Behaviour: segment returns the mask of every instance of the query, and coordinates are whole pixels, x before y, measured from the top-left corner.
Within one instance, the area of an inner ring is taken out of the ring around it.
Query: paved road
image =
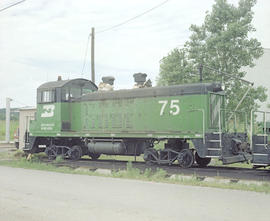
[[[218,189],[201,187],[195,187],[169,184],[165,184],[128,180],[89,176],[65,174],[5,167],[0,166],[0,221],[67,221],[71,220],[90,221],[114,220],[121,221],[162,221],[168,221],[181,220],[196,221],[200,220],[207,221],[214,221],[231,220],[238,221],[242,220],[247,221],[270,221],[270,215],[269,209],[270,201],[270,195],[251,192]]]

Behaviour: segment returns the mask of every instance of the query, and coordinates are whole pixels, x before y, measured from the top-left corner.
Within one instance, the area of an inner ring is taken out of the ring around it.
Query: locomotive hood
[[[95,100],[118,99],[127,98],[149,97],[170,96],[185,95],[206,94],[209,92],[219,92],[223,91],[221,83],[198,83],[194,84],[176,85],[171,86],[157,87],[148,88],[128,89],[107,92],[103,91],[99,91],[89,94],[82,96],[82,97],[78,99],[82,101]]]

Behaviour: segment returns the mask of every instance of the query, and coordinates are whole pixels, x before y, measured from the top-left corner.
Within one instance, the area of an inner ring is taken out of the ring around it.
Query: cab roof
[[[56,88],[62,88],[62,87],[74,84],[74,85],[78,85],[82,84],[83,85],[87,84],[91,85],[95,88],[97,89],[98,88],[92,81],[85,79],[81,78],[77,78],[77,79],[66,80],[62,80],[47,82],[41,85],[37,88],[38,91],[43,90],[48,90]]]

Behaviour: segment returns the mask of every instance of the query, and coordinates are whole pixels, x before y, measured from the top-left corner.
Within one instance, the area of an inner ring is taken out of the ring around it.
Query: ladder
[[[206,144],[207,148],[207,156],[205,157],[218,158],[221,156],[222,152],[222,132],[214,132],[210,135],[211,137],[211,139],[207,140]]]
[[[219,120],[218,121],[218,132],[213,132],[211,135],[211,140],[210,138],[207,142],[207,156],[205,157],[218,158],[221,156],[222,152],[222,137],[221,120],[221,110],[219,110],[218,113]]]
[[[270,114],[270,112],[260,111],[251,111],[251,117],[250,136],[251,145],[252,151],[252,163],[256,166],[266,166],[270,165],[270,146],[268,143],[268,138],[269,134],[266,133],[266,128],[267,130],[266,123],[266,118],[267,114]],[[259,134],[254,134],[254,113],[258,113],[263,114],[263,133]]]

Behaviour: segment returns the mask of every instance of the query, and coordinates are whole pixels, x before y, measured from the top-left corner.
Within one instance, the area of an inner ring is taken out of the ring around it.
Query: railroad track
[[[233,181],[241,180],[264,181],[270,182],[270,170],[253,169],[245,168],[230,167],[218,166],[209,166],[205,168],[201,168],[196,165],[188,169],[180,168],[177,164],[169,166],[163,165],[148,165],[143,162],[133,161],[132,164],[133,168],[137,168],[143,172],[147,168],[151,168],[152,172],[160,168],[166,171],[168,175],[176,174],[187,175],[193,175],[200,179],[204,179],[206,177],[213,177],[224,178],[229,179]],[[73,161],[68,159],[58,163],[54,161],[45,160],[44,162],[51,163],[57,166],[66,166],[76,169],[74,168],[82,167],[94,171],[97,169],[108,169],[116,171],[121,170],[125,170],[127,165],[128,161],[111,160],[98,160],[82,159],[78,161]]]

